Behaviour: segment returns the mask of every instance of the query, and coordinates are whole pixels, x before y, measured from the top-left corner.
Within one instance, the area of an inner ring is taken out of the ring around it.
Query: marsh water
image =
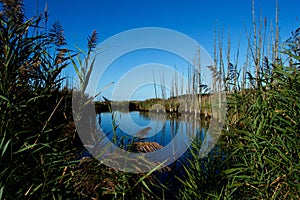
[[[186,146],[191,140],[206,141],[210,142],[211,138],[208,132],[208,122],[201,120],[201,118],[194,115],[181,115],[181,116],[169,114],[162,114],[147,112],[141,112],[137,111],[131,112],[125,112],[117,111],[113,113],[107,112],[97,114],[98,126],[106,135],[109,139],[120,146],[124,147],[134,141],[155,142],[164,147],[165,147],[176,140],[178,146]],[[172,170],[168,172],[161,173],[161,172],[156,173],[157,178],[163,183],[167,185],[171,188],[176,188],[180,183],[176,177],[181,177],[185,174],[181,164],[186,163],[189,154],[189,148],[174,162],[168,165]]]
[[[106,135],[111,141],[115,141],[120,146],[125,146],[134,140],[134,141],[155,142],[164,147],[174,140],[174,137],[182,145],[188,144],[191,140],[197,139],[204,140],[205,137],[209,142],[209,134],[207,134],[207,122],[194,115],[181,115],[181,116],[169,114],[163,114],[147,112],[141,112],[137,111],[131,112],[125,112],[117,111],[113,113],[107,112],[97,114],[98,126]]]

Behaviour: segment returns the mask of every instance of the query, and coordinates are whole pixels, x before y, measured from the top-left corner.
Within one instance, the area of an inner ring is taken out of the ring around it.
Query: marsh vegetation
[[[172,198],[181,199],[300,199],[300,193],[300,103],[300,28],[296,29],[285,42],[280,43],[278,21],[276,21],[274,32],[267,30],[267,21],[256,20],[253,12],[253,27],[252,34],[247,33],[249,46],[245,64],[241,66],[237,63],[232,62],[230,38],[226,49],[223,48],[222,34],[216,32],[214,63],[210,68],[215,75],[215,80],[223,83],[227,98],[228,111],[224,129],[214,149],[204,158],[199,158],[198,154],[203,140],[199,139],[194,141],[190,148],[189,155],[175,176],[164,178],[172,181],[164,182],[156,175],[161,173],[153,170],[148,173],[136,174],[121,172],[106,166],[87,154],[76,130],[72,113],[72,90],[62,83],[65,78],[61,73],[67,66],[73,66],[81,80],[88,79],[93,68],[93,59],[90,55],[97,43],[97,32],[93,32],[88,39],[87,52],[68,49],[62,26],[59,22],[49,26],[47,11],[38,17],[28,18],[24,15],[24,6],[22,0],[1,0],[0,28],[0,186],[0,199],[168,199]],[[80,86],[83,97],[87,83],[82,81]],[[84,101],[93,101],[87,97]]]

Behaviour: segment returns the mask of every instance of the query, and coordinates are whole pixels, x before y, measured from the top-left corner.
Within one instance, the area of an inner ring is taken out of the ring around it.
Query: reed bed
[[[254,1],[253,2],[253,32],[252,39],[247,31],[249,48],[246,62],[240,75],[237,64],[233,65],[230,61],[231,56],[227,55],[228,67],[226,71],[223,56],[223,46],[219,42],[219,47],[215,46],[215,65],[212,70],[219,73],[219,77],[226,87],[228,108],[227,121],[222,134],[214,150],[204,159],[200,159],[197,154],[193,154],[185,168],[185,177],[182,181],[183,187],[180,191],[179,197],[183,199],[300,199],[300,185],[299,181],[300,171],[299,118],[299,89],[300,83],[299,74],[299,28],[295,31],[289,39],[279,49],[278,12],[276,8],[276,31],[269,41],[264,41],[266,32],[262,33],[266,28],[266,19],[263,23],[260,18],[257,23],[255,18]],[[199,147],[196,142],[193,147],[198,151]],[[230,39],[229,39],[227,52],[230,52]]]
[[[89,60],[89,54],[83,56],[78,52],[69,50],[64,36],[64,32],[61,23],[57,22],[48,28],[48,10],[36,17],[27,19],[24,14],[23,0],[2,0],[1,4],[0,23],[0,72],[0,170],[0,199],[70,199],[113,198],[124,199],[130,196],[142,199],[146,199],[154,195],[147,185],[154,181],[148,174],[137,175],[121,173],[101,165],[93,159],[81,152],[83,147],[75,128],[71,111],[72,95],[70,88],[63,87],[62,71],[71,63],[80,75],[88,77],[93,66]],[[96,31],[88,39],[88,54],[96,46]],[[76,62],[87,64],[77,68]],[[81,82],[81,88],[86,88],[86,82]],[[87,62],[81,62],[82,58]],[[88,66],[90,70],[86,70]]]
[[[93,67],[94,59],[91,55],[97,41],[97,31],[93,32],[88,38],[87,53],[81,50],[73,51],[68,49],[61,24],[57,22],[48,29],[48,18],[47,9],[40,17],[27,19],[24,15],[23,0],[1,0],[0,27],[0,72],[0,199],[168,199],[172,198],[179,199],[300,199],[300,182],[300,134],[300,98],[300,52],[299,47],[300,29],[296,30],[280,49],[278,21],[278,9],[276,9],[276,21],[275,34],[267,37],[267,21],[256,20],[253,0],[253,29],[252,34],[246,31],[249,46],[245,65],[239,67],[237,62],[231,62],[231,42],[228,38],[227,56],[224,52],[221,34],[220,41],[215,41],[214,65],[211,69],[215,75],[214,84],[217,88],[217,82],[222,81],[226,87],[228,108],[227,121],[221,136],[214,149],[204,158],[200,159],[198,153],[202,143],[201,138],[193,143],[187,156],[187,160],[178,171],[182,170],[180,176],[175,173],[176,169],[169,170],[179,183],[162,184],[156,177],[157,172],[153,170],[145,174],[134,174],[119,172],[100,163],[85,151],[76,131],[71,108],[71,90],[62,86],[62,71],[71,64],[82,81],[76,86],[80,88],[79,92],[82,97],[84,106],[96,97],[86,97],[84,93]],[[190,92],[202,80],[191,72],[189,75],[192,81]],[[210,107],[200,96],[200,111]],[[150,109],[154,101],[150,100],[143,105],[145,109]],[[180,98],[175,99],[168,106],[174,106]],[[173,93],[179,96],[179,88],[175,87]],[[194,100],[195,96],[186,97]],[[162,98],[161,102],[167,103]]]

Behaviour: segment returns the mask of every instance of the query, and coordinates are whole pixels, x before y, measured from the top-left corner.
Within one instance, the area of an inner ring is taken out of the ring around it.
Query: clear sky
[[[64,28],[67,41],[70,48],[74,49],[75,44],[83,48],[86,46],[86,38],[93,30],[97,30],[100,42],[118,33],[131,29],[143,27],[162,27],[178,31],[194,39],[206,49],[209,54],[213,55],[214,35],[214,30],[219,29],[224,30],[224,44],[226,47],[226,40],[228,32],[230,33],[233,55],[235,51],[238,43],[241,40],[241,53],[244,53],[247,45],[245,31],[245,27],[252,31],[251,0],[242,0],[238,1],[234,0],[205,0],[207,1],[198,0],[129,0],[48,0],[49,24],[57,20],[61,22]],[[298,15],[299,15],[300,0],[279,0],[279,20],[281,41],[287,39],[292,31],[299,27]],[[258,16],[260,11],[262,16],[268,18],[268,25],[272,21],[275,25],[275,14],[276,0],[255,0],[255,6]],[[27,16],[32,16],[36,14],[37,7],[41,13],[45,9],[46,0],[24,0]],[[115,69],[107,73],[104,82],[117,81],[122,72]],[[155,52],[150,52],[146,62],[159,62]],[[134,98],[140,99],[153,96],[153,91],[147,94],[144,92]],[[178,63],[172,62],[163,62],[163,64],[174,65],[178,67]],[[142,61],[131,65],[143,64]],[[127,59],[126,65],[130,65],[129,59]],[[168,56],[163,59],[167,60]]]

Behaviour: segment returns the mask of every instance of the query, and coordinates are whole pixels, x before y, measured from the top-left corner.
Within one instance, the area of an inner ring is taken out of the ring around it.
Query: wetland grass
[[[67,49],[62,27],[57,21],[49,30],[46,28],[48,20],[47,12],[40,18],[25,19],[23,1],[19,0],[1,0],[2,11],[0,17],[0,51],[1,57],[0,68],[1,72],[0,83],[0,199],[168,199],[172,198],[181,199],[300,199],[300,182],[300,125],[300,84],[299,29],[295,31],[283,50],[279,50],[278,9],[276,11],[276,31],[269,41],[264,41],[266,33],[261,32],[267,25],[260,20],[258,28],[253,17],[253,39],[248,35],[248,53],[240,78],[238,62],[231,62],[230,38],[228,42],[226,70],[223,58],[222,42],[215,42],[215,65],[211,67],[217,75],[213,83],[216,87],[217,79],[224,82],[227,89],[228,115],[224,130],[214,149],[204,158],[200,159],[198,153],[201,143],[200,139],[192,144],[189,159],[182,167],[183,175],[177,178],[180,184],[165,186],[154,175],[154,170],[144,174],[133,174],[117,171],[102,164],[92,157],[86,154],[75,127],[71,107],[71,90],[62,87],[61,71],[71,63],[81,80],[88,80],[93,67],[94,60],[89,56],[95,47],[97,36],[95,31],[88,39],[88,52],[83,55]],[[200,80],[191,73],[192,86],[188,89],[191,91]],[[83,81],[79,85],[83,94],[88,83]],[[142,105],[146,109],[150,108],[153,102],[149,101]],[[205,109],[206,103],[201,99],[200,109]],[[92,101],[94,97],[85,98],[85,103]],[[178,97],[178,88],[174,84],[174,92]],[[186,95],[192,102],[194,97]],[[288,58],[288,63],[283,61]]]

